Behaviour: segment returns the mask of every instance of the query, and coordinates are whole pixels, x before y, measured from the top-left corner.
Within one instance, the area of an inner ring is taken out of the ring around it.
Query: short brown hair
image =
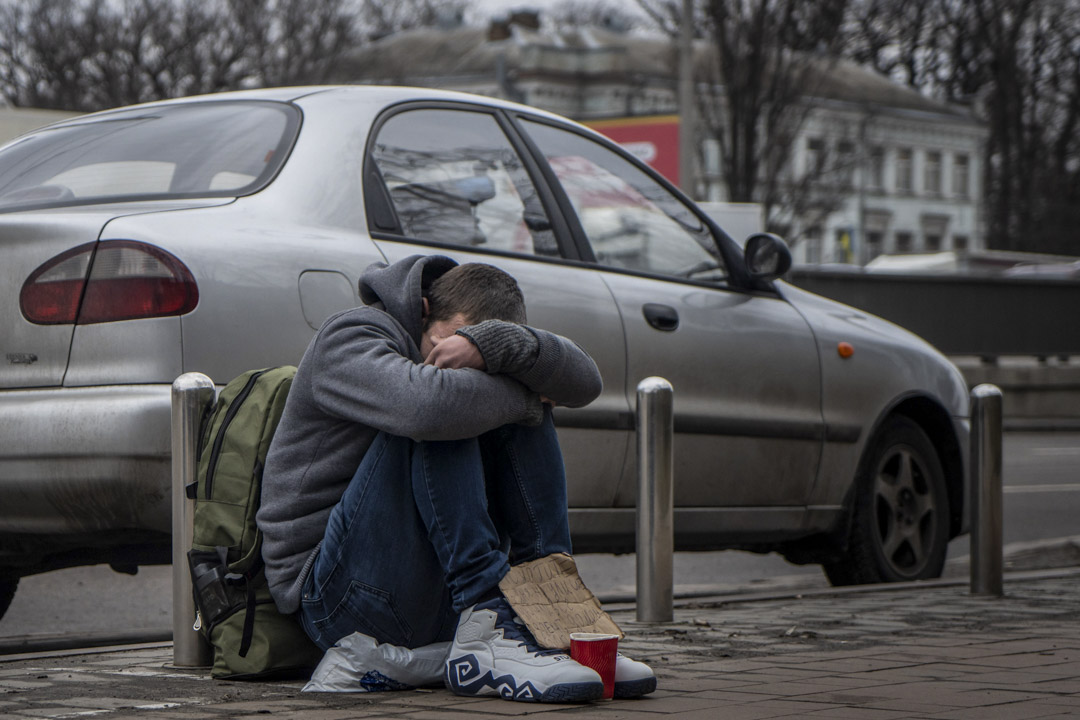
[[[428,291],[429,311],[425,325],[451,319],[460,312],[471,324],[494,319],[522,324],[526,322],[525,302],[522,292],[515,279],[503,270],[485,263],[467,263],[452,268],[433,282]]]

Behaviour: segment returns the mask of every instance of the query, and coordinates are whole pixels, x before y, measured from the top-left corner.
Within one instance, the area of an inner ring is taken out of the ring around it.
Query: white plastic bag
[[[385,643],[380,644],[372,637],[357,632],[343,638],[326,652],[303,691],[328,692],[371,692],[393,690],[406,690],[442,682],[446,658],[450,649],[451,642],[442,642],[411,649]]]

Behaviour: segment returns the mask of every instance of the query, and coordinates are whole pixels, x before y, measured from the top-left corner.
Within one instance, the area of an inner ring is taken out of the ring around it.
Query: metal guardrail
[[[674,537],[673,502],[673,388],[666,379],[650,376],[637,385],[637,431],[638,487],[636,547],[636,617],[639,622],[671,622],[673,618],[673,559]]]
[[[172,453],[172,584],[173,664],[179,667],[205,667],[212,664],[211,648],[202,635],[193,628],[195,609],[187,556],[193,537],[194,501],[186,496],[185,487],[196,479],[198,459],[198,442],[202,420],[208,407],[215,399],[216,392],[212,379],[200,373],[185,373],[177,378],[172,384],[172,420],[171,431]]]
[[[972,594],[1001,596],[1003,592],[1003,532],[1002,417],[1003,396],[1000,389],[990,384],[982,384],[971,390],[971,438],[970,447],[971,515],[970,590]]]
[[[974,355],[989,358],[1006,355],[1024,355],[1044,357],[1080,355],[1080,323],[1062,315],[1080,307],[1080,280],[1051,277],[1007,277],[952,274],[942,275],[855,272],[803,267],[792,270],[786,279],[799,288],[842,302],[893,322],[921,336],[947,355]]]

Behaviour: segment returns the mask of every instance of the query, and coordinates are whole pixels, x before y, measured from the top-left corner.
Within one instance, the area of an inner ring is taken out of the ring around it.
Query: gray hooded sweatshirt
[[[280,611],[291,614],[299,609],[303,585],[318,551],[333,507],[338,503],[376,434],[381,431],[419,441],[464,439],[476,436],[511,423],[537,424],[542,417],[541,394],[561,405],[580,407],[594,400],[601,390],[600,374],[591,358],[573,342],[547,331],[500,321],[487,321],[458,331],[476,344],[487,365],[487,372],[471,369],[441,369],[424,364],[419,351],[422,327],[422,292],[436,279],[457,263],[443,256],[412,256],[388,266],[377,262],[364,272],[360,290],[366,305],[338,313],[326,321],[311,342],[300,363],[280,423],[267,456],[257,523],[263,534],[262,549],[270,591]]]

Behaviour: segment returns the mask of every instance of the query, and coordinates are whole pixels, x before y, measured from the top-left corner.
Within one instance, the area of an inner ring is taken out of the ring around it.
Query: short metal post
[[[982,384],[971,390],[971,500],[972,504],[971,523],[971,567],[970,590],[972,594],[1001,596],[1003,592],[1003,489],[1002,466],[1002,391],[992,384]]]
[[[172,521],[173,663],[181,667],[208,667],[212,662],[211,648],[202,636],[193,629],[195,610],[187,554],[192,542],[194,501],[186,497],[185,486],[196,479],[198,443],[202,421],[206,409],[215,400],[215,388],[211,379],[204,374],[191,372],[181,375],[173,382],[171,399],[172,407],[171,434],[172,462]]]
[[[636,416],[637,428],[638,490],[636,548],[637,620],[641,622],[672,622],[673,615],[673,388],[666,379],[651,376],[638,383]]]

